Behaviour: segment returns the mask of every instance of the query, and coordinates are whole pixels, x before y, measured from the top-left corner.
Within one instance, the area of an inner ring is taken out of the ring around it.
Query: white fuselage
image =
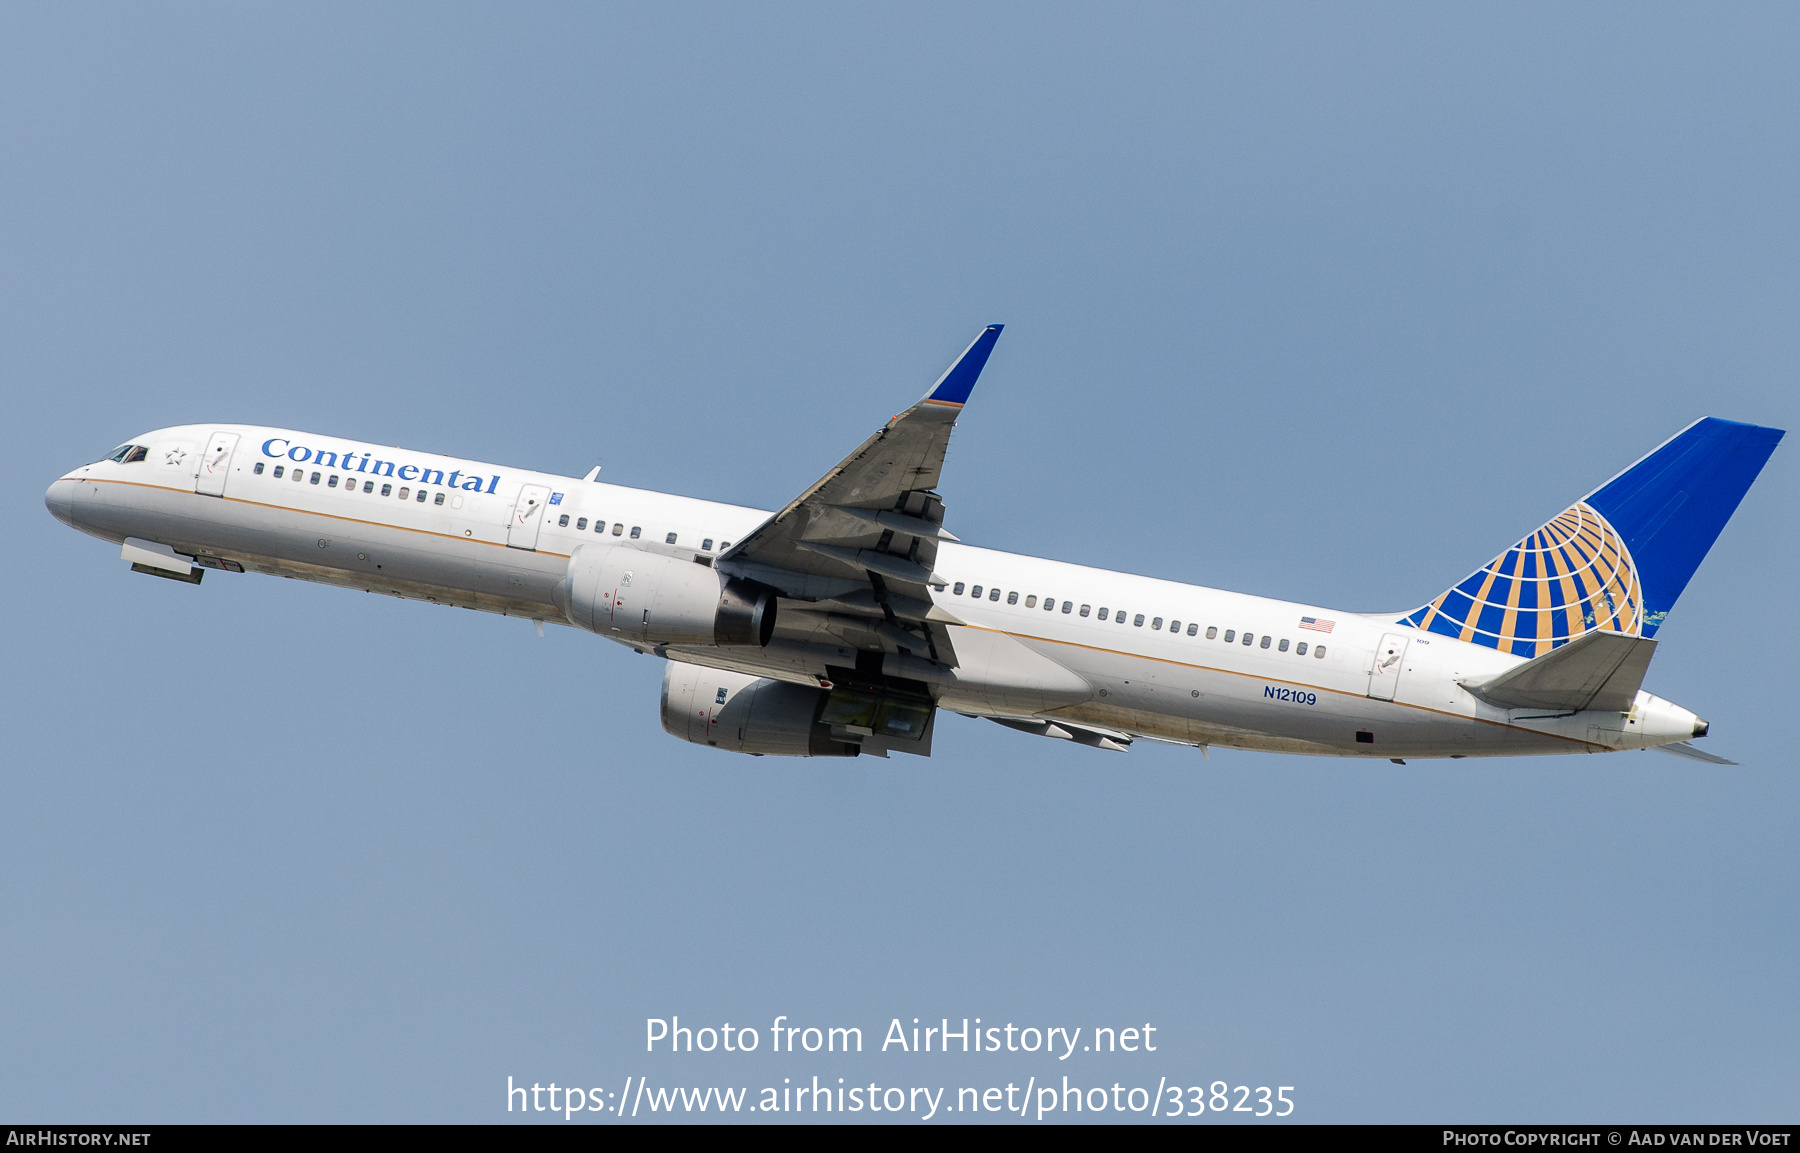
[[[1485,705],[1463,688],[1519,664],[1522,658],[1394,623],[1399,614],[1355,614],[945,542],[938,547],[933,616],[946,622],[957,656],[953,671],[914,669],[944,708],[996,717],[1052,717],[1116,732],[1194,745],[1384,758],[1536,754],[1641,748],[1687,740],[1695,731],[1695,714],[1641,691],[1631,711],[1552,716]],[[60,519],[103,540],[152,542],[213,564],[560,623],[553,595],[576,548],[594,541],[709,562],[768,518],[761,510],[279,429],[203,424],[158,430],[134,441],[148,450],[141,462],[104,461],[72,471],[53,485],[46,501]],[[674,659],[809,684],[855,655],[830,616],[784,600],[775,639],[765,648],[657,648]],[[208,449],[236,434],[215,475],[201,476]]]

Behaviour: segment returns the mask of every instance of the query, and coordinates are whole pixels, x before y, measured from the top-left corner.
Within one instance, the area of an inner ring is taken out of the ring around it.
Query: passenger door
[[[536,548],[550,489],[544,486],[526,485],[522,489],[512,514],[509,526],[507,543],[509,547],[531,550]]]
[[[214,432],[211,437],[199,463],[194,492],[205,495],[223,496],[235,449],[240,438],[238,434],[226,432]]]
[[[1404,636],[1390,633],[1384,634],[1375,654],[1371,669],[1367,696],[1374,699],[1390,701],[1394,699],[1408,641]]]

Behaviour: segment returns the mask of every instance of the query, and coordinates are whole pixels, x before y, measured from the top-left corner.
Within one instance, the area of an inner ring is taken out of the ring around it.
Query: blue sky
[[[6,768],[0,775],[0,1114],[37,1120],[504,1120],[504,1080],[764,1085],[787,1077],[980,1086],[1033,1077],[1296,1085],[1297,1120],[1790,1120],[1800,1099],[1796,816],[1784,594],[1794,584],[1796,471],[1781,448],[1666,622],[1647,687],[1706,716],[1730,770],[1653,754],[1387,765],[1142,746],[1120,757],[946,716],[932,757],[826,763],[725,757],[660,732],[657,663],[578,632],[288,582],[215,573],[199,588],[144,578],[43,510],[48,481],[150,427],[207,420],[273,423],[635,485],[777,508],[923,389],[986,322],[1008,326],[957,432],[942,484],[951,531],[973,543],[1368,612],[1417,606],[1697,416],[1793,427],[1800,291],[1800,19],[1790,7],[1091,7],[107,6],[33,5],[0,12],[0,393],[6,417]],[[643,1055],[645,1017],[847,1025],[878,1036],[895,1016],[1079,1026],[1155,1022],[1158,1054],[1087,1059]]]

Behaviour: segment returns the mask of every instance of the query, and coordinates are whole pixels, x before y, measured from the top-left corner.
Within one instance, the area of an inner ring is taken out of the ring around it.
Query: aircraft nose
[[[53,483],[45,493],[45,504],[49,511],[60,521],[72,528],[76,527],[74,516],[74,501],[77,482],[67,478],[62,478]]]

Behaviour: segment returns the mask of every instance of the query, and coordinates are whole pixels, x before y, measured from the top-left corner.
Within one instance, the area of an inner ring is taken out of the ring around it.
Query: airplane
[[[1003,328],[988,325],[923,396],[776,513],[710,501],[568,477],[271,427],[205,423],[149,431],[51,484],[45,504],[67,526],[118,545],[131,571],[198,585],[207,572],[264,573],[517,617],[566,624],[664,659],[660,721],[673,737],[726,751],[783,756],[931,755],[937,716],[947,710],[1031,734],[1122,752],[1136,741],[1389,760],[1586,753],[1655,748],[1707,762],[1733,763],[1691,744],[1710,727],[1693,712],[1641,689],[1665,617],[1784,433],[1709,417],[1696,421],[1427,603],[1407,612],[1354,613],[974,547],[949,533],[938,483],[950,435]]]

